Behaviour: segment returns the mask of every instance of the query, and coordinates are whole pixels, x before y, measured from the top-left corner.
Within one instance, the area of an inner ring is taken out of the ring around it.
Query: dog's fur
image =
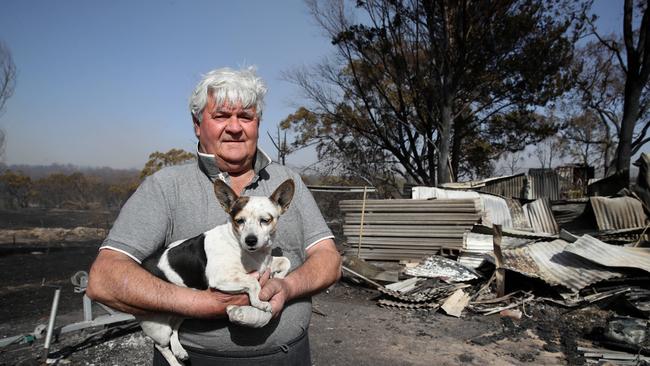
[[[279,216],[286,211],[293,197],[295,187],[293,181],[289,179],[281,184],[270,197],[238,197],[228,185],[220,180],[216,180],[214,186],[215,193],[221,205],[230,216],[229,222],[214,228],[193,238],[177,241],[153,254],[143,262],[143,267],[156,276],[178,285],[204,290],[209,288],[229,293],[248,293],[251,306],[227,306],[227,313],[231,322],[252,327],[261,327],[267,324],[272,316],[270,303],[259,300],[260,284],[249,272],[258,271],[261,275],[268,269],[275,278],[282,278],[289,272],[290,262],[286,257],[271,257],[271,247]],[[178,330],[184,318],[169,315],[159,314],[139,318],[143,331],[154,340],[160,352],[171,365],[183,365],[177,360],[185,360],[189,356],[178,340]]]

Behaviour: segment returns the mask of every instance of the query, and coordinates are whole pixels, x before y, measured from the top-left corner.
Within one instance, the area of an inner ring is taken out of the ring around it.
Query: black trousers
[[[311,359],[309,341],[307,331],[303,331],[301,335],[287,344],[268,350],[245,352],[209,352],[205,350],[184,346],[189,355],[189,360],[184,362],[186,366],[251,366],[255,365],[274,366],[311,366]],[[157,349],[154,346],[154,351],[153,366],[170,366]]]

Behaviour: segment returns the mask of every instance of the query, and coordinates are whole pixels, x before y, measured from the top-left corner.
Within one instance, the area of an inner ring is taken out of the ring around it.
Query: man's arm
[[[279,314],[287,301],[297,298],[313,295],[330,286],[340,278],[341,274],[341,258],[332,239],[325,239],[311,246],[306,252],[307,258],[303,264],[297,268],[283,279],[271,279],[265,284],[260,293],[259,298],[263,301],[268,301],[271,303],[274,315]]]
[[[249,305],[248,296],[244,294],[232,295],[210,290],[201,291],[175,285],[160,279],[154,276],[144,269],[136,262],[125,254],[109,249],[102,249],[99,253],[90,270],[88,286],[86,292],[90,298],[118,310],[137,315],[141,315],[156,312],[172,313],[187,317],[200,318],[212,318],[224,316],[227,305]]]

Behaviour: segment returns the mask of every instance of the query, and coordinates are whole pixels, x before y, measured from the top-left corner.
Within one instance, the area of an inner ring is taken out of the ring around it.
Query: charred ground
[[[398,365],[515,364],[577,365],[586,363],[575,347],[598,338],[607,320],[615,312],[596,306],[568,309],[541,302],[530,304],[522,320],[514,320],[497,315],[485,316],[469,314],[459,319],[429,310],[410,310],[377,307],[378,292],[355,281],[345,279],[314,298],[315,312],[312,317],[311,338],[314,365]],[[55,285],[63,288],[56,326],[82,320],[82,296],[75,292],[69,278],[80,270],[88,270],[101,242],[96,240],[84,242],[14,244],[6,243],[0,245],[0,267],[4,269],[0,291],[0,338],[33,332],[36,326],[47,322]],[[61,363],[77,365],[148,365],[151,360],[151,343],[137,328],[111,330],[95,329],[62,335],[51,347],[52,352],[72,351]],[[48,225],[74,227],[87,224],[92,214],[38,211],[27,215],[16,215],[9,212],[0,212],[0,217],[9,218],[12,228]],[[43,362],[43,340],[39,339],[30,344],[19,344],[0,349],[0,365],[35,365]],[[112,214],[102,214],[95,224],[111,219]]]

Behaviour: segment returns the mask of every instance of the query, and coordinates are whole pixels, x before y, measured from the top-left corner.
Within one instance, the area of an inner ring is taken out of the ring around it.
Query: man
[[[198,142],[198,163],[166,168],[147,178],[124,206],[91,268],[87,293],[91,298],[119,310],[135,314],[154,312],[174,313],[189,318],[182,324],[180,335],[181,342],[189,353],[191,366],[219,364],[311,365],[307,333],[311,312],[311,296],[338,280],[340,273],[340,257],[327,227],[311,195],[297,174],[271,160],[257,145],[260,121],[266,87],[253,68],[241,70],[219,69],[206,74],[196,87],[190,101],[194,129]],[[274,319],[260,330],[229,324],[225,310],[228,305],[249,305],[249,300],[246,294],[227,294],[212,290],[203,291],[179,287],[156,278],[140,266],[142,260],[159,248],[177,240],[192,237],[227,221],[227,216],[214,197],[212,181],[223,178],[240,195],[269,195],[286,178],[294,179],[296,191],[289,209],[279,220],[276,244],[292,264],[292,272],[285,279],[268,279],[268,274],[262,275],[260,299],[271,303]],[[159,354],[154,353],[154,365],[165,365]]]

